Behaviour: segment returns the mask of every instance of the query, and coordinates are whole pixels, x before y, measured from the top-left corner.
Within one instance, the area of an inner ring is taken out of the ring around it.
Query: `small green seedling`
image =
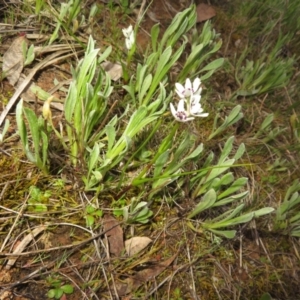
[[[52,288],[48,291],[47,296],[52,299],[52,298],[57,299],[61,299],[61,297],[65,294],[72,294],[74,290],[73,286],[68,284],[62,285],[60,278],[56,277],[49,277],[47,280],[50,285]]]
[[[95,218],[98,218],[103,216],[103,211],[99,209],[98,209],[91,205],[87,205],[87,207],[85,209],[85,214],[86,224],[88,227],[92,227],[93,226],[95,222]]]
[[[138,202],[133,199],[133,200],[129,207],[124,207],[123,210],[123,216],[126,222],[131,224],[134,223],[138,223],[145,224],[149,222],[149,218],[152,217],[153,213],[148,207],[148,203],[144,201]]]
[[[47,190],[44,192],[39,189],[39,188],[35,186],[31,186],[29,189],[30,195],[28,199],[28,206],[30,211],[39,212],[45,212],[48,210],[47,205],[46,205],[51,195],[51,192]]]

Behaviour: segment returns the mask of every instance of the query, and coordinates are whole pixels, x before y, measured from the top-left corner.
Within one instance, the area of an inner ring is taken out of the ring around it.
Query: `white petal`
[[[132,45],[135,43],[135,38],[133,30],[130,35],[129,40],[131,41]]]
[[[210,114],[208,113],[203,113],[203,108],[201,108],[201,105],[196,112],[196,110],[191,111],[191,114],[196,117],[206,117]]]
[[[179,120],[177,121],[183,122],[187,122],[191,121],[195,119],[194,117],[187,117],[187,118],[183,120]]]
[[[178,108],[177,111],[172,103],[170,103],[170,109],[173,116],[177,121],[182,122],[186,122],[190,121],[194,119],[194,117],[190,116],[189,115],[184,109],[185,101],[185,99],[181,99],[178,104]]]
[[[175,83],[176,90],[175,88],[175,90],[178,95],[180,98],[184,98],[185,96],[184,97],[185,88],[179,83]]]
[[[198,77],[194,79],[193,84],[193,91],[195,94],[198,90],[200,86],[201,82],[200,77],[199,79]]]
[[[180,112],[186,112],[184,107],[185,105],[185,99],[181,99],[178,104],[178,108],[177,111]]]
[[[189,117],[183,112],[180,113],[179,111],[175,117],[176,120],[180,122],[187,122],[195,119],[194,117],[190,116]]]
[[[203,110],[200,104],[198,103],[194,105],[192,105],[191,110],[191,114],[193,115],[197,115],[198,113],[202,113],[203,111]]]
[[[210,114],[208,113],[203,113],[196,116],[200,117],[206,117]]]
[[[176,114],[177,112],[175,108],[171,102],[170,104],[170,109],[172,114],[176,119]]]
[[[130,38],[130,36],[133,31],[132,25],[131,25],[127,28],[122,29],[123,33],[123,34],[126,38]]]
[[[190,79],[188,78],[187,77],[185,84],[185,88],[186,90],[189,89],[191,90],[192,88],[192,84]]]
[[[201,95],[195,94],[191,97],[191,101],[192,105],[198,103],[200,103],[201,97]]]

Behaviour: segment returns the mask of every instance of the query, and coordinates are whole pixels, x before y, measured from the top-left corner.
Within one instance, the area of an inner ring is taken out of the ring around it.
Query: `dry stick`
[[[73,55],[73,53],[66,55],[62,56],[58,58],[57,57],[64,54],[70,50],[65,50],[63,51],[59,51],[49,56],[34,67],[27,76],[22,83],[17,89],[12,97],[9,101],[7,105],[2,112],[0,116],[0,126],[1,126],[12,107],[18,99],[18,98],[30,82],[31,80],[38,70],[42,69],[61,60],[69,57]]]

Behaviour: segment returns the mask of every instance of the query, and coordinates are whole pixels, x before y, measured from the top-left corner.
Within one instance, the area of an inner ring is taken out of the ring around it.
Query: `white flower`
[[[127,28],[122,29],[123,34],[125,37],[125,41],[126,47],[129,51],[131,49],[135,42],[134,32],[133,29],[132,25],[131,25]]]
[[[200,103],[201,97],[200,95],[192,95],[190,99],[191,103],[190,104],[190,112],[192,116],[201,117],[206,117],[210,114],[208,113],[203,113],[203,108],[202,108]]]
[[[181,85],[183,84],[177,83],[175,84],[176,90],[175,90],[178,95],[180,98],[184,98],[188,97],[192,95],[200,95],[202,90],[202,88],[200,88],[201,82],[200,78],[196,77],[192,84],[189,78],[186,79],[185,86]]]
[[[171,112],[175,119],[180,122],[186,122],[190,121],[194,119],[194,117],[190,116],[189,112],[185,110],[184,105],[185,107],[185,99],[181,99],[178,104],[177,111],[171,102],[170,105]]]
[[[199,78],[197,78],[191,83],[190,79],[186,79],[185,86],[184,86],[179,83],[175,84],[176,88],[176,92],[180,98],[177,111],[171,102],[170,107],[172,114],[177,121],[184,122],[190,121],[195,119],[195,117],[206,117],[210,114],[202,112],[204,111],[200,103],[201,97],[201,93],[202,89],[200,86],[201,82]]]

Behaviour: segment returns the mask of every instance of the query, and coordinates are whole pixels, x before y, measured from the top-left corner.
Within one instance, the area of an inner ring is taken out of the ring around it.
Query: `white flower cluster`
[[[196,78],[191,84],[191,79],[187,78],[184,86],[179,83],[175,84],[176,88],[176,92],[180,98],[178,105],[176,110],[173,104],[171,102],[170,107],[172,114],[177,121],[182,122],[187,122],[195,119],[195,117],[206,117],[210,114],[206,113],[203,113],[203,109],[200,104],[202,87],[200,87],[201,83],[200,79]]]
[[[125,37],[125,41],[126,47],[129,51],[131,49],[135,42],[134,32],[133,29],[132,25],[131,25],[127,28],[122,29],[123,34]]]

